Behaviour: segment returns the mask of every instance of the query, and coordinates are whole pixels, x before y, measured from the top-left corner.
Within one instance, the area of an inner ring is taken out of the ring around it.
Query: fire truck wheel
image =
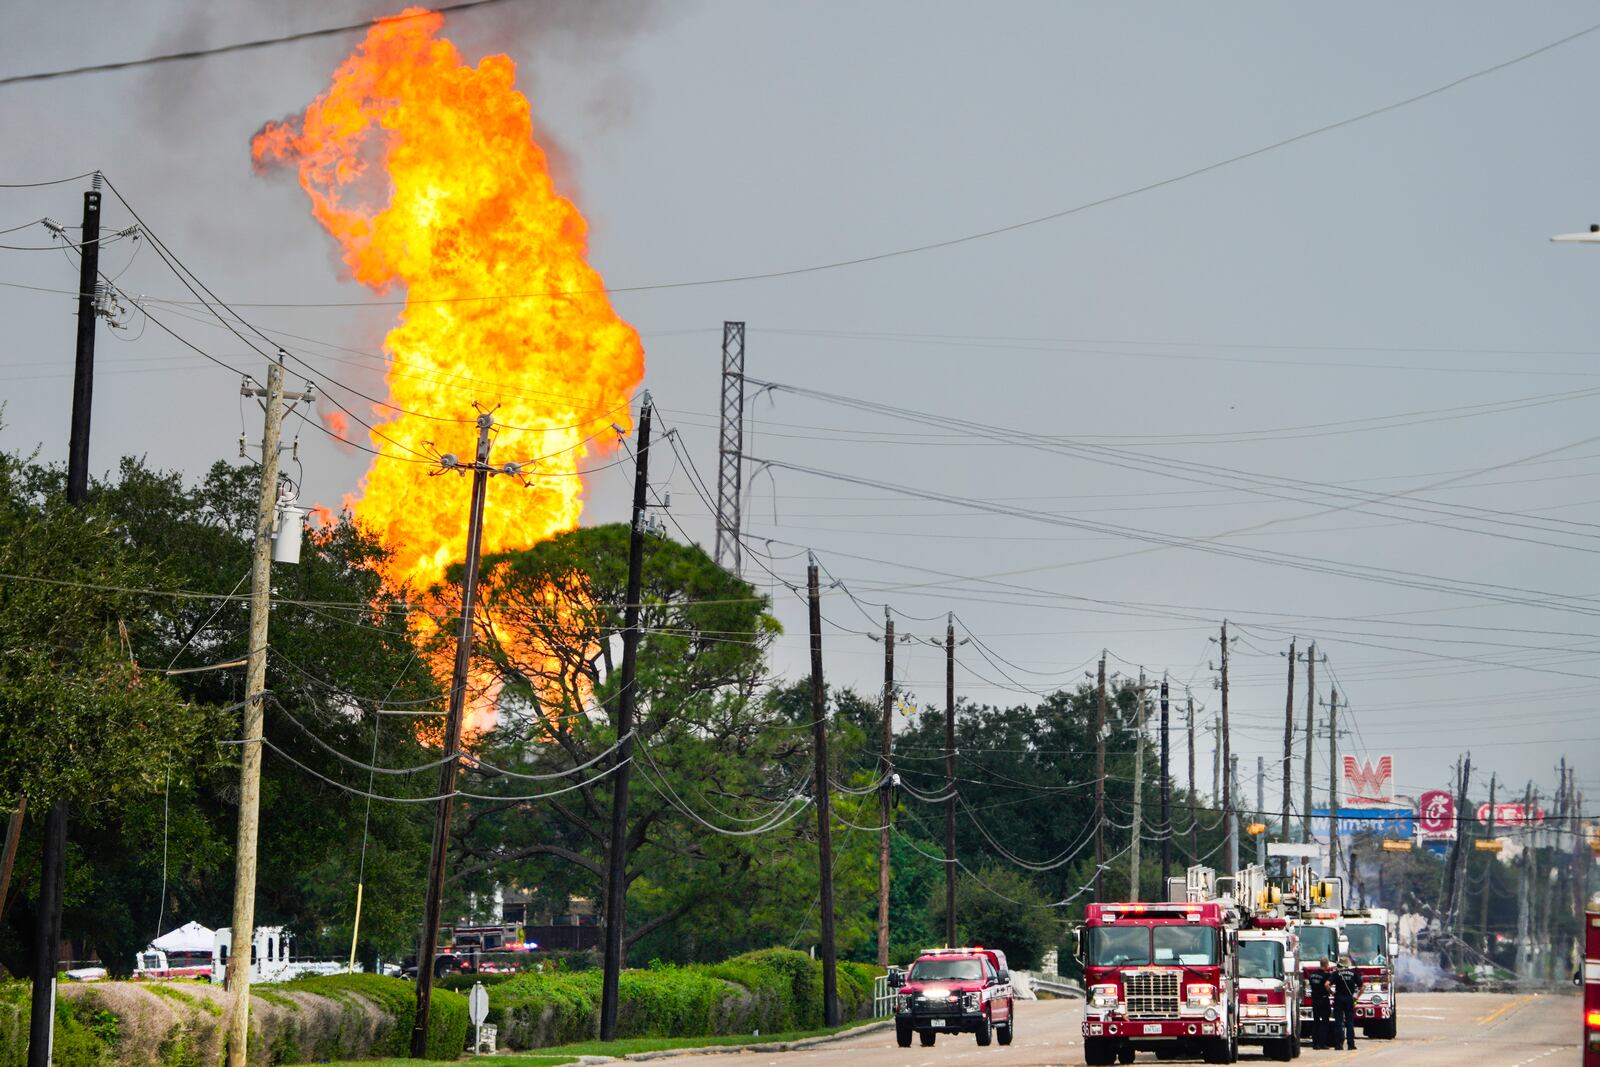
[[[1287,1061],[1293,1059],[1293,1044],[1291,1039],[1285,1038],[1280,1040],[1267,1043],[1263,1050],[1267,1058],[1280,1061]]]
[[[991,1044],[993,1029],[990,1019],[986,1014],[979,1018],[975,1031],[976,1043],[980,1046],[987,1046]]]
[[[1013,1013],[1003,1025],[997,1027],[997,1037],[1000,1045],[1005,1046],[1009,1046],[1012,1042],[1014,1035],[1015,1020],[1013,1007]]]
[[[1117,1055],[1117,1041],[1101,1038],[1085,1037],[1084,1042],[1084,1056],[1085,1064],[1089,1067],[1108,1067],[1116,1061]]]
[[[1134,1063],[1137,1055],[1136,1050],[1130,1046],[1125,1046],[1118,1051],[1118,1063],[1125,1065]]]
[[[1302,1045],[1301,1035],[1297,1032],[1291,1038],[1291,1058],[1297,1058],[1301,1055]]]
[[[913,1031],[908,1021],[896,1021],[896,1037],[898,1046],[902,1048],[908,1048],[912,1045]]]
[[[1203,1059],[1205,1063],[1224,1064],[1235,1062],[1236,1056],[1230,1054],[1236,1051],[1227,1038],[1215,1038],[1206,1041],[1203,1050]]]
[[[930,1030],[922,1030],[918,1034],[920,1045],[924,1047],[929,1047],[934,1045],[936,1040],[936,1034]]]

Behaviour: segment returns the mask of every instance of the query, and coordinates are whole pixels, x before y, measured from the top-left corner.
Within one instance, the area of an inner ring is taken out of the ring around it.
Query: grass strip
[[[550,1047],[538,1050],[539,1055],[551,1054],[575,1057],[588,1055],[595,1056],[623,1056],[628,1054],[687,1048],[717,1047],[788,1042],[843,1033],[881,1020],[857,1020],[829,1028],[756,1035],[750,1034],[661,1038],[629,1038],[610,1042],[588,1041]],[[527,1062],[519,1057],[518,1063]]]

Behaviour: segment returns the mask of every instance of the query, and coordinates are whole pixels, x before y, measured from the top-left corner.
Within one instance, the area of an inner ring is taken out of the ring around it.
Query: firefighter
[[[1329,1044],[1329,1016],[1332,972],[1330,962],[1325,956],[1320,962],[1320,967],[1309,972],[1306,980],[1311,1003],[1313,1017],[1312,1032],[1312,1049],[1326,1049]]]
[[[1350,957],[1346,955],[1340,958],[1340,968],[1334,972],[1330,983],[1332,987],[1334,1011],[1332,1038],[1332,1047],[1339,1050],[1342,1037],[1345,1048],[1355,1050],[1355,1002],[1362,985],[1362,979],[1359,973],[1352,967]]]

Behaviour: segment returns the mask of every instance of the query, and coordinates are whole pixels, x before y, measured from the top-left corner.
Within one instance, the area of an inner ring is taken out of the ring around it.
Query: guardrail
[[[1054,975],[1048,975],[1022,971],[1015,971],[1014,975],[1023,977],[1035,994],[1042,993],[1051,996],[1067,998],[1083,999],[1084,991],[1081,985],[1075,981]]]
[[[887,975],[875,976],[873,990],[873,1018],[885,1018],[893,1015],[895,991],[889,988]]]

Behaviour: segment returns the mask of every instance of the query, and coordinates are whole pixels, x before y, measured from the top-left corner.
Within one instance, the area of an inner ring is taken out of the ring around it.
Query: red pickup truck
[[[890,984],[898,990],[895,1003],[896,1034],[899,1047],[910,1047],[914,1032],[923,1046],[933,1046],[939,1033],[974,1033],[978,1045],[987,1047],[995,1036],[1003,1046],[1011,1043],[1014,1036],[1014,995],[1003,951],[975,946],[924,950],[907,972],[890,971]]]

